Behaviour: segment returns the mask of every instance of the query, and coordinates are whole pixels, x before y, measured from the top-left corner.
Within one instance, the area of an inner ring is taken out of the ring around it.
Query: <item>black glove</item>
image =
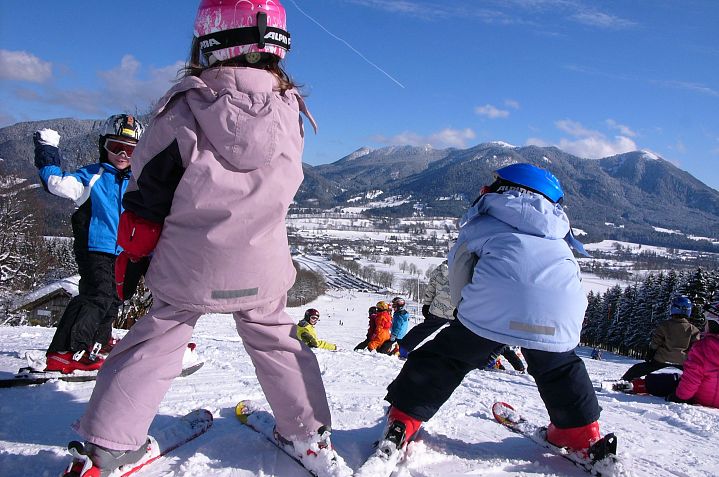
[[[57,132],[49,129],[42,129],[44,130],[36,131],[33,135],[33,140],[35,148],[35,156],[34,160],[35,166],[39,169],[45,166],[52,165],[61,167],[61,159],[58,147],[60,137]]]
[[[453,311],[453,316],[456,320],[458,313],[458,311],[456,307]]]
[[[430,307],[430,305],[423,305],[422,308],[421,312],[425,319],[429,319],[432,316],[429,311]]]
[[[684,403],[688,402],[688,401],[681,399],[676,396],[675,392],[672,392],[672,393],[666,396],[665,399],[666,401],[671,402],[680,403]]]
[[[648,362],[653,360],[656,353],[657,349],[650,348],[647,352],[645,360],[646,361]]]

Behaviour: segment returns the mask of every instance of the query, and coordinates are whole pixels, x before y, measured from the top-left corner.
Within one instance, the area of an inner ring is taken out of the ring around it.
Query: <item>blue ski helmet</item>
[[[524,163],[517,163],[499,169],[495,171],[496,176],[502,180],[524,188],[542,195],[554,203],[558,203],[562,200],[564,193],[559,181],[553,174],[546,170],[530,164]]]
[[[692,302],[686,295],[675,296],[672,300],[670,310],[670,315],[683,315],[687,317],[691,315],[692,306]]]

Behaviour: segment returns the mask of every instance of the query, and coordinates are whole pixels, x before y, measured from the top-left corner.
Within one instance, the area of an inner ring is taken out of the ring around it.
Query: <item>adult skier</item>
[[[66,373],[99,369],[103,362],[101,355],[106,355],[114,344],[112,336],[112,323],[117,316],[120,303],[115,289],[114,268],[116,258],[122,249],[117,242],[118,225],[122,209],[122,198],[131,176],[130,161],[136,145],[144,130],[144,125],[133,116],[120,114],[108,117],[101,128],[99,139],[99,162],[81,168],[74,172],[65,172],[62,168],[63,159],[59,150],[60,135],[52,129],[43,129],[34,133],[35,163],[45,189],[54,195],[73,200],[78,208],[72,216],[73,249],[80,276],[78,296],[73,297],[64,311],[48,349],[46,371],[58,371]]]
[[[598,421],[600,408],[590,379],[582,361],[575,352],[587,303],[581,284],[580,270],[570,248],[583,251],[581,244],[573,238],[568,219],[561,205],[564,193],[557,178],[549,172],[530,164],[515,164],[497,169],[495,182],[482,188],[479,196],[461,220],[459,238],[449,255],[449,272],[452,302],[458,309],[457,319],[437,334],[433,339],[411,353],[398,376],[388,387],[387,399],[391,406],[378,452],[391,452],[411,439],[424,421],[429,420],[448,399],[467,373],[485,364],[491,352],[504,344],[521,347],[550,418],[546,439],[557,446],[583,452],[600,437]]]
[[[290,46],[284,7],[278,1],[250,0],[239,2],[201,0],[194,24],[194,37],[184,76],[157,104],[153,118],[132,159],[135,178],[126,195],[117,239],[124,250],[117,263],[132,261],[154,254],[145,280],[155,299],[151,311],[134,325],[109,356],[100,372],[87,408],[74,428],[86,441],[82,454],[73,462],[67,475],[104,475],[124,464],[137,465],[157,455],[157,449],[147,432],[163,398],[180,369],[185,347],[199,318],[208,312],[231,313],[276,421],[276,442],[318,477],[348,475],[347,468],[330,443],[331,417],[320,369],[314,353],[293,336],[294,321],[285,311],[287,292],[295,280],[285,224],[286,213],[302,181],[303,112],[309,117],[303,98],[280,63]]]

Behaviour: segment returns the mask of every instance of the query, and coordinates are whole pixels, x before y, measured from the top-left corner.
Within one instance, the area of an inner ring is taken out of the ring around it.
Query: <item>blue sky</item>
[[[320,125],[319,135],[307,137],[304,161],[315,165],[335,161],[364,145],[372,148],[400,144],[465,147],[499,139],[515,145],[555,145],[580,157],[597,158],[637,149],[650,150],[719,190],[719,1],[699,0],[454,0],[441,2],[418,0],[284,0],[293,47],[287,58],[287,69],[308,95],[307,103]],[[0,3],[0,127],[23,121],[60,117],[101,118],[119,111],[147,111],[151,102],[163,94],[187,57],[198,0],[129,1],[120,4],[94,0],[11,2]]]

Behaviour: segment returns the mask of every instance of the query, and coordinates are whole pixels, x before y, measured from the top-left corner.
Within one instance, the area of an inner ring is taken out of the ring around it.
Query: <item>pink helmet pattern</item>
[[[279,0],[201,0],[194,25],[194,35],[200,43],[200,60],[204,66],[210,66],[218,61],[222,61],[250,53],[268,53],[283,59],[290,46],[290,35],[286,30],[286,12]],[[260,56],[256,54],[255,61],[259,60]],[[252,62],[253,57],[249,56],[248,61]]]

